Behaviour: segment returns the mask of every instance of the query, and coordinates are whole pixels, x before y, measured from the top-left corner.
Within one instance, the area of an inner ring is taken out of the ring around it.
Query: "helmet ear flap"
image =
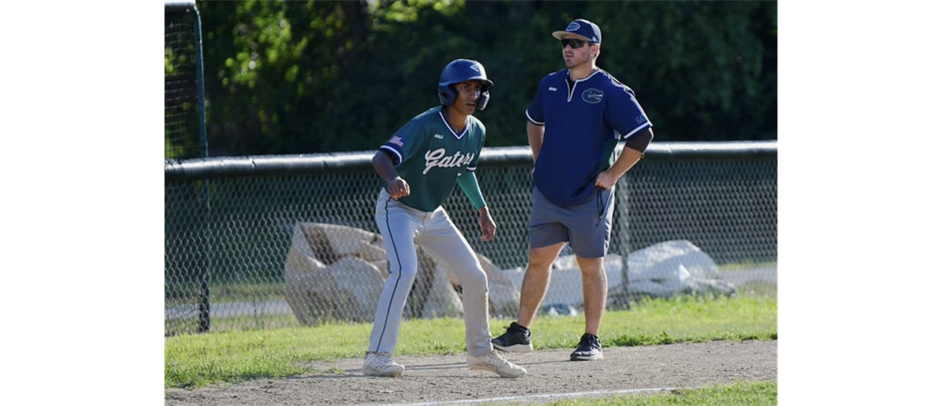
[[[490,88],[482,90],[482,91],[478,99],[477,104],[477,109],[483,111],[485,108],[489,99],[489,89]]]
[[[445,106],[449,106],[454,103],[457,97],[457,93],[455,91],[452,87],[453,85],[449,84],[447,85],[439,85],[438,90],[440,100],[441,104]]]

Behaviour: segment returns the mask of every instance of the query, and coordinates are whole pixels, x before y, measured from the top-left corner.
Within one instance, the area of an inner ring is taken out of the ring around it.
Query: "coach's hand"
[[[606,190],[609,190],[613,188],[618,180],[618,176],[611,173],[612,172],[607,170],[601,172],[597,177],[595,184],[595,186],[599,187]]]
[[[489,212],[489,209],[485,206],[479,210],[479,224],[482,232],[481,239],[485,241],[490,241],[495,237],[496,233],[496,224],[493,220]]]
[[[387,184],[387,191],[393,200],[397,200],[402,197],[408,196],[410,193],[410,189],[408,183],[402,178],[397,176]]]

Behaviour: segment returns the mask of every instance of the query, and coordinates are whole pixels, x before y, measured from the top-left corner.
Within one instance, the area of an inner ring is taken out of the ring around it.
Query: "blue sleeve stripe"
[[[395,159],[395,162],[393,162],[394,166],[398,166],[402,161],[402,156],[400,152],[394,148],[389,146],[390,145],[384,145],[379,148],[383,150],[390,152],[394,155]]]

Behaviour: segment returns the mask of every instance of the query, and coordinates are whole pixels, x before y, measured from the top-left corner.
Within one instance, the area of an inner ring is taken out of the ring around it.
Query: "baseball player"
[[[375,220],[384,240],[390,271],[379,299],[363,370],[365,375],[398,377],[404,372],[404,366],[392,360],[401,324],[403,308],[417,274],[418,263],[415,243],[420,245],[440,264],[459,279],[462,289],[466,344],[468,351],[467,362],[471,369],[494,372],[502,377],[516,378],[527,374],[525,369],[503,359],[492,347],[489,326],[487,277],[473,250],[441,206],[457,183],[480,215],[481,238],[487,242],[495,237],[496,227],[481,192],[474,172],[485,140],[485,127],[473,114],[475,109],[483,110],[486,106],[492,81],[488,80],[483,65],[475,60],[458,59],[446,65],[441,74],[437,89],[441,104],[413,118],[394,134],[375,154],[372,161],[377,172],[387,183],[377,200]]]
[[[533,204],[528,229],[530,241],[529,262],[522,284],[518,321],[510,324],[506,332],[493,340],[494,347],[505,351],[532,352],[529,328],[549,286],[551,266],[567,242],[573,250],[582,274],[585,332],[570,360],[599,360],[603,358],[598,334],[607,298],[607,279],[602,265],[609,243],[613,213],[614,188],[619,178],[639,161],[653,137],[652,125],[636,99],[633,91],[595,64],[601,49],[601,31],[597,25],[584,19],[575,19],[562,31],[553,32],[553,36],[561,41],[562,54],[566,68],[543,77],[526,112],[529,141],[535,162]],[[616,157],[616,144],[623,140],[625,144],[621,154]]]

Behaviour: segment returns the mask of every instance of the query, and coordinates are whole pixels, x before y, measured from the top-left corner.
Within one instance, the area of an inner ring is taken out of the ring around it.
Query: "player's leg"
[[[388,194],[383,190],[376,206],[376,222],[383,239],[389,264],[389,272],[378,300],[364,368],[364,374],[380,376],[399,376],[405,368],[391,360],[397,343],[402,320],[402,312],[416,276],[418,263],[414,240],[414,231],[419,223],[418,217],[421,213],[389,198]]]
[[[514,378],[527,374],[525,369],[507,361],[495,353],[490,341],[487,276],[474,251],[443,209],[439,208],[425,222],[425,231],[415,239],[437,263],[442,265],[458,279],[462,287],[462,300],[465,323],[465,337],[468,350],[468,364],[472,370],[481,370],[493,372],[503,377]]]
[[[490,334],[488,327],[488,296],[487,277],[474,251],[443,209],[439,208],[426,220],[424,233],[414,239],[437,263],[442,265],[458,279],[462,287],[462,303],[466,327],[466,340],[469,353],[473,355],[485,355],[491,351]]]

